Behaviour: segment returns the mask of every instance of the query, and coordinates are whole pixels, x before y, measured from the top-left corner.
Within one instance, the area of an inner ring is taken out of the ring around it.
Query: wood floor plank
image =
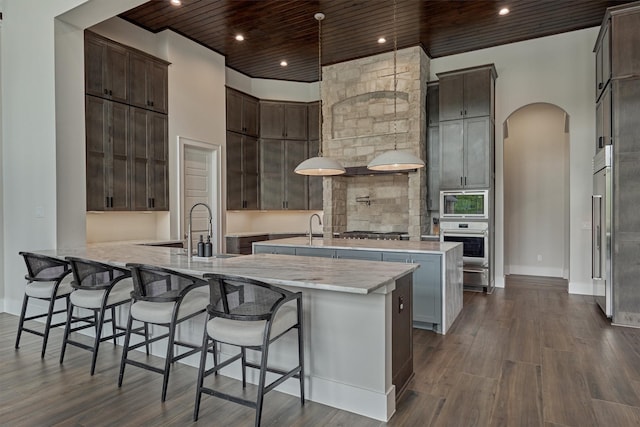
[[[419,392],[408,390],[405,394],[404,398],[398,403],[395,414],[387,425],[391,427],[418,426],[429,426],[441,411],[446,399]]]
[[[433,427],[454,426],[486,426],[490,420],[491,410],[493,406],[498,382],[496,379],[482,377],[463,373],[460,377],[458,384],[446,400],[440,411],[432,423]]]
[[[593,405],[594,412],[600,426],[640,426],[640,408],[594,399],[592,403]]]
[[[518,318],[512,320],[507,341],[507,350],[505,356],[506,360],[525,362],[536,364],[541,364],[541,339],[540,324],[537,319],[533,320]]]
[[[569,426],[584,427],[597,425],[591,406],[591,399],[588,387],[579,363],[577,363],[579,357],[575,352],[560,351],[549,348],[543,348],[542,380],[544,420]]]
[[[491,419],[490,426],[503,427],[515,426],[524,427],[537,427],[543,424],[541,370],[540,366],[527,363],[523,363],[506,360],[503,364],[498,390]]]
[[[498,321],[493,321],[493,325],[489,320],[483,323],[484,326],[478,331],[464,361],[463,371],[470,374],[496,379],[500,376],[502,362],[507,350],[509,334],[509,329],[505,327]]]
[[[542,346],[544,347],[562,351],[572,351],[574,347],[574,339],[569,330],[569,323],[567,315],[559,315],[555,314],[551,315],[542,315],[540,319]]]

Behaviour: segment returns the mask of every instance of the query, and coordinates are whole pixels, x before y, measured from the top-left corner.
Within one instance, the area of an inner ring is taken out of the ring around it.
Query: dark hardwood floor
[[[388,424],[392,426],[608,426],[640,426],[640,330],[609,326],[590,296],[567,295],[565,281],[509,275],[505,289],[496,289],[493,295],[465,292],[463,312],[446,337],[417,329],[414,333],[415,378],[397,406],[397,412]],[[58,363],[61,329],[52,332],[46,357],[40,360],[41,338],[24,333],[20,350],[13,350],[18,317],[0,313],[0,426],[85,426],[130,425],[179,426],[192,424],[196,369],[182,364],[176,364],[172,373],[166,403],[160,403],[161,376],[128,366],[122,389],[116,386],[121,348],[105,342],[101,348],[95,375],[89,377],[89,352],[68,346],[64,366]],[[302,407],[296,398],[273,391],[266,396],[263,426],[381,426],[380,422],[311,402]],[[247,426],[253,424],[253,409],[204,395],[198,424],[210,426]],[[223,387],[237,387],[237,381],[219,378]]]

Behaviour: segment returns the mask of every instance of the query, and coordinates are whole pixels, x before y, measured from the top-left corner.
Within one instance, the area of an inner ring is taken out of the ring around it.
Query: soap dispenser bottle
[[[202,257],[205,256],[205,244],[203,240],[203,235],[200,235],[200,239],[198,243],[197,244],[197,255],[198,257]]]
[[[210,257],[213,255],[212,250],[212,243],[210,239],[212,237],[208,236],[207,237],[207,241],[204,245],[204,256],[206,257]]]

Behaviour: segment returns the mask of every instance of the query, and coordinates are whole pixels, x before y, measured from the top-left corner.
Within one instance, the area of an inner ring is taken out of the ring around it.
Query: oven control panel
[[[440,220],[440,227],[441,233],[448,230],[451,231],[459,230],[460,231],[486,231],[489,227],[488,222],[481,221],[479,222],[450,221],[444,221]]]

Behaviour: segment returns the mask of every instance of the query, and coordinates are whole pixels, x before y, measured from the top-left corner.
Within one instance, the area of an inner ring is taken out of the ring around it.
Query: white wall
[[[308,232],[310,215],[317,213],[322,217],[323,211],[308,211],[227,211],[227,233],[231,234],[236,233],[248,232],[267,233],[271,232],[276,233],[280,232],[285,233],[304,233]],[[322,232],[322,227],[316,228],[317,224],[314,219],[314,232]]]
[[[590,239],[590,203],[592,177],[591,162],[594,146],[591,142],[595,137],[593,86],[595,77],[593,49],[599,28],[591,28],[583,30],[456,55],[431,60],[431,79],[436,80],[436,73],[490,63],[495,63],[499,78],[496,82],[496,227],[496,286],[504,286],[503,143],[502,124],[511,113],[525,105],[538,102],[544,102],[556,105],[565,110],[570,115],[570,256],[569,291],[573,293],[591,293],[590,265]]]
[[[569,249],[568,236],[565,232],[569,192],[569,188],[565,188],[564,184],[568,175],[568,150],[564,149],[568,142],[568,136],[565,132],[565,112],[556,106],[538,103],[526,106],[512,114],[508,119],[508,137],[504,139],[504,227],[504,258],[505,274],[518,274],[539,276],[562,277],[568,273],[565,254]]]

